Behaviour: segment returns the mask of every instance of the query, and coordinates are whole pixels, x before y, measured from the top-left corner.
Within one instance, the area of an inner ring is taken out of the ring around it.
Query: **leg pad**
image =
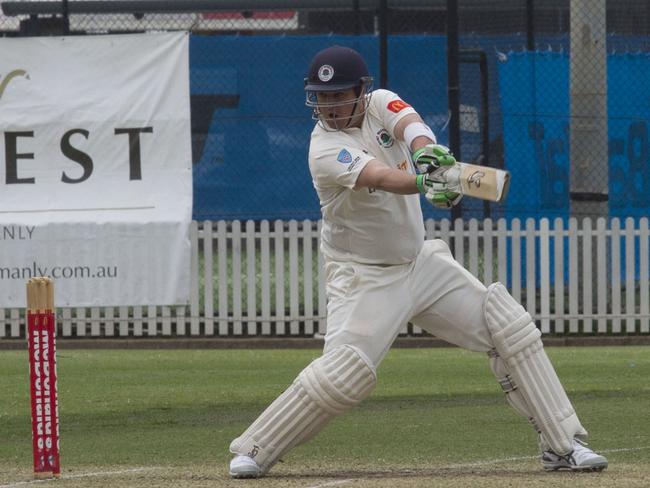
[[[533,424],[539,428],[543,438],[555,453],[563,455],[572,452],[574,437],[585,438],[587,433],[580,423],[576,414],[543,347],[540,331],[536,328],[530,316],[521,305],[516,302],[501,283],[495,283],[489,287],[485,303],[485,317],[498,355],[504,362],[508,371],[524,400],[522,404],[529,415]]]
[[[289,449],[306,441],[315,435],[333,418],[357,405],[371,393],[376,383],[376,372],[363,353],[353,346],[339,346],[314,361],[304,369],[290,387],[275,400],[242,435],[231,442],[230,451],[235,454],[245,455],[254,459],[264,473]]]

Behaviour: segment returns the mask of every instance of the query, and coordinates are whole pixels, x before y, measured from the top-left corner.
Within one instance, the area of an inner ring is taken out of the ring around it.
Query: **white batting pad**
[[[525,397],[519,389],[517,384],[511,374],[505,361],[499,355],[495,348],[488,352],[489,362],[491,368],[506,396],[508,403],[521,415],[528,419],[535,431],[541,434],[541,430],[537,424]]]
[[[495,348],[506,364],[534,419],[534,423],[539,427],[545,440],[556,454],[564,455],[573,451],[573,437],[585,438],[587,433],[580,423],[576,414],[543,347],[541,333],[535,326],[531,317],[520,304],[516,302],[501,283],[496,283],[489,286],[485,304],[485,313],[487,324],[493,339]]]
[[[306,441],[319,432],[331,419],[355,406],[370,394],[376,383],[376,373],[370,363],[360,351],[351,346],[342,346],[334,349],[314,361],[303,370],[290,387],[275,400],[242,435],[233,441],[230,446],[230,452],[253,457],[264,473],[289,449]]]

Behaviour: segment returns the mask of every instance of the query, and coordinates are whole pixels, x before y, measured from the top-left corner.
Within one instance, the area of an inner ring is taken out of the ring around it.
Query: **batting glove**
[[[418,190],[424,195],[427,201],[438,208],[448,209],[459,203],[463,195],[460,193],[452,190],[446,182],[437,180],[428,174],[421,174],[416,176],[416,182]]]
[[[429,144],[413,152],[411,157],[413,162],[421,174],[428,174],[436,171],[441,168],[447,168],[452,166],[457,162],[448,148],[442,145],[436,144]]]

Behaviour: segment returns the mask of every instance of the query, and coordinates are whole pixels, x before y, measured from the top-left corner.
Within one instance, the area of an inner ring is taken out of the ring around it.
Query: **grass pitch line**
[[[460,468],[480,466],[494,464],[499,464],[505,462],[520,461],[537,459],[541,456],[539,454],[534,456],[525,456],[497,459],[478,461],[469,463],[457,464],[453,464],[440,467],[446,469],[455,469]],[[597,452],[605,454],[608,453],[637,451],[650,449],[650,446],[643,446],[641,447],[598,450]]]
[[[75,479],[82,478],[100,476],[107,476],[125,474],[145,471],[163,469],[160,467],[140,467],[136,468],[133,468],[121,470],[97,472],[75,474],[71,475],[62,475],[58,478],[43,479],[39,479],[27,481],[20,481],[2,485],[0,485],[0,488],[12,488],[22,486],[26,486],[38,483],[42,483],[55,482],[59,480]]]
[[[539,455],[533,456],[525,456],[505,458],[484,460],[469,463],[442,465],[444,466],[439,466],[439,469],[458,469],[504,463],[504,462],[523,461],[538,459]],[[343,485],[351,482],[364,480],[364,477],[333,481],[315,485],[311,485],[305,488],[323,488]],[[609,453],[638,451],[650,449],[650,446],[641,446],[643,447],[607,449],[597,451],[604,454]]]
[[[644,450],[650,449],[650,446],[642,446],[644,447],[630,448],[625,448],[611,449],[600,451],[604,453],[622,452],[626,452]]]
[[[308,488],[323,488],[328,487],[337,486],[349,483],[349,482],[358,481],[364,478],[356,478],[354,479],[350,479],[333,481],[307,487]]]

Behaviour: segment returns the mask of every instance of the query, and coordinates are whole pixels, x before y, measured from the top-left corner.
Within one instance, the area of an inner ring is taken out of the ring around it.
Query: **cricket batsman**
[[[257,478],[267,473],[285,452],[315,436],[335,417],[353,408],[371,394],[376,382],[376,371],[402,327],[410,321],[440,339],[466,349],[486,353],[492,370],[512,407],[528,420],[537,433],[543,467],[547,470],[599,471],[607,467],[607,459],[585,446],[587,435],[543,347],[540,332],[529,315],[500,282],[486,287],[456,261],[443,240],[426,240],[419,194],[436,207],[450,208],[462,199],[456,161],[447,148],[436,143],[436,136],[409,104],[388,89],[372,90],[372,78],[362,57],[352,48],[334,46],[318,52],[311,62],[305,83],[306,101],[317,122],[310,137],[309,166],[322,211],[321,249],[325,264],[328,320],[323,355],[308,365],[288,388],[229,446],[234,456],[230,463],[230,475],[235,478]]]

